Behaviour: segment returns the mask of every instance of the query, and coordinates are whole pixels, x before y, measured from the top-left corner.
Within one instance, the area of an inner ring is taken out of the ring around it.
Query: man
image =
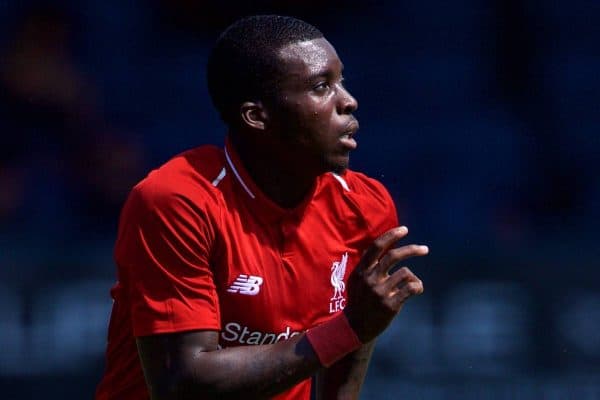
[[[405,227],[397,227],[396,210],[388,193],[379,182],[347,169],[350,151],[356,147],[357,120],[352,115],[358,104],[343,86],[342,64],[333,47],[316,28],[300,20],[278,16],[254,16],[237,21],[222,34],[210,56],[207,73],[209,89],[215,105],[229,129],[224,149],[206,145],[183,153],[151,173],[133,189],[123,209],[115,252],[118,269],[118,282],[111,292],[115,301],[110,322],[106,373],[98,388],[96,399],[173,399],[252,398],[304,399],[315,398],[357,398],[376,337],[386,328],[408,298],[423,291],[422,283],[408,268],[402,268],[390,273],[392,266],[412,256],[426,255],[427,246],[390,247],[408,233]]]

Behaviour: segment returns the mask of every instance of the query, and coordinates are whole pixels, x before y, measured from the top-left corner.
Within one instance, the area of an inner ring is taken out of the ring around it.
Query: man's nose
[[[357,110],[358,106],[358,102],[349,92],[345,87],[340,84],[338,91],[339,100],[338,104],[338,110],[340,114],[350,114]]]

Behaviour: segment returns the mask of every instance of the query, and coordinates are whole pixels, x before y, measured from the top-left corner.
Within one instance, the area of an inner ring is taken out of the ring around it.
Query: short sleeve
[[[386,216],[383,223],[383,233],[388,230],[398,226],[399,225],[399,221],[397,209],[395,203],[388,190],[380,183],[384,207],[384,210],[386,210]]]
[[[386,188],[379,181],[372,181],[372,184],[376,186],[378,195],[378,199],[380,203],[371,207],[371,211],[373,215],[369,220],[371,223],[370,229],[373,238],[377,238],[382,234],[391,229],[398,226],[399,223],[396,206],[391,196]],[[379,212],[376,210],[381,207]]]
[[[358,206],[368,228],[370,239],[373,240],[382,234],[398,225],[398,218],[396,206],[390,194],[383,184],[377,180],[368,177],[360,173],[353,173],[352,186],[355,190],[348,194]]]
[[[121,214],[118,237],[115,249],[115,257],[119,270],[119,275],[129,299],[134,335],[139,336],[199,329],[220,329],[220,317],[219,304],[212,271],[210,267],[210,260],[215,240],[215,234],[210,216],[210,209],[206,202],[153,185],[139,185],[133,189]]]

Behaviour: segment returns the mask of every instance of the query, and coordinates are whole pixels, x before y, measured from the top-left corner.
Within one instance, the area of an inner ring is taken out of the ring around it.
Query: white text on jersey
[[[291,327],[287,326],[284,331],[276,333],[268,332],[252,331],[247,327],[235,322],[230,322],[225,325],[224,329],[221,333],[221,339],[228,342],[237,342],[240,344],[254,345],[271,344],[288,339],[301,333],[300,332],[291,330]]]

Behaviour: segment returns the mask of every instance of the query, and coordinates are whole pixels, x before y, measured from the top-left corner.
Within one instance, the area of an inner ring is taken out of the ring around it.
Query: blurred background
[[[600,399],[600,252],[598,225],[600,218],[600,50],[600,2],[589,0],[554,1],[526,0],[316,1],[234,1],[154,0],[0,1],[0,386],[3,399],[91,399],[103,368],[103,356],[114,275],[112,252],[119,210],[132,184],[177,152],[204,143],[222,144],[225,130],[211,106],[205,85],[204,68],[209,50],[220,30],[242,15],[274,12],[297,16],[317,25],[335,46],[345,64],[348,87],[358,100],[361,129],[352,167],[384,181],[397,202],[401,221],[411,228],[410,241],[430,244],[431,255],[410,265],[425,281],[426,294],[410,302],[378,344],[363,393],[364,399],[478,399],[482,398],[563,399]]]

